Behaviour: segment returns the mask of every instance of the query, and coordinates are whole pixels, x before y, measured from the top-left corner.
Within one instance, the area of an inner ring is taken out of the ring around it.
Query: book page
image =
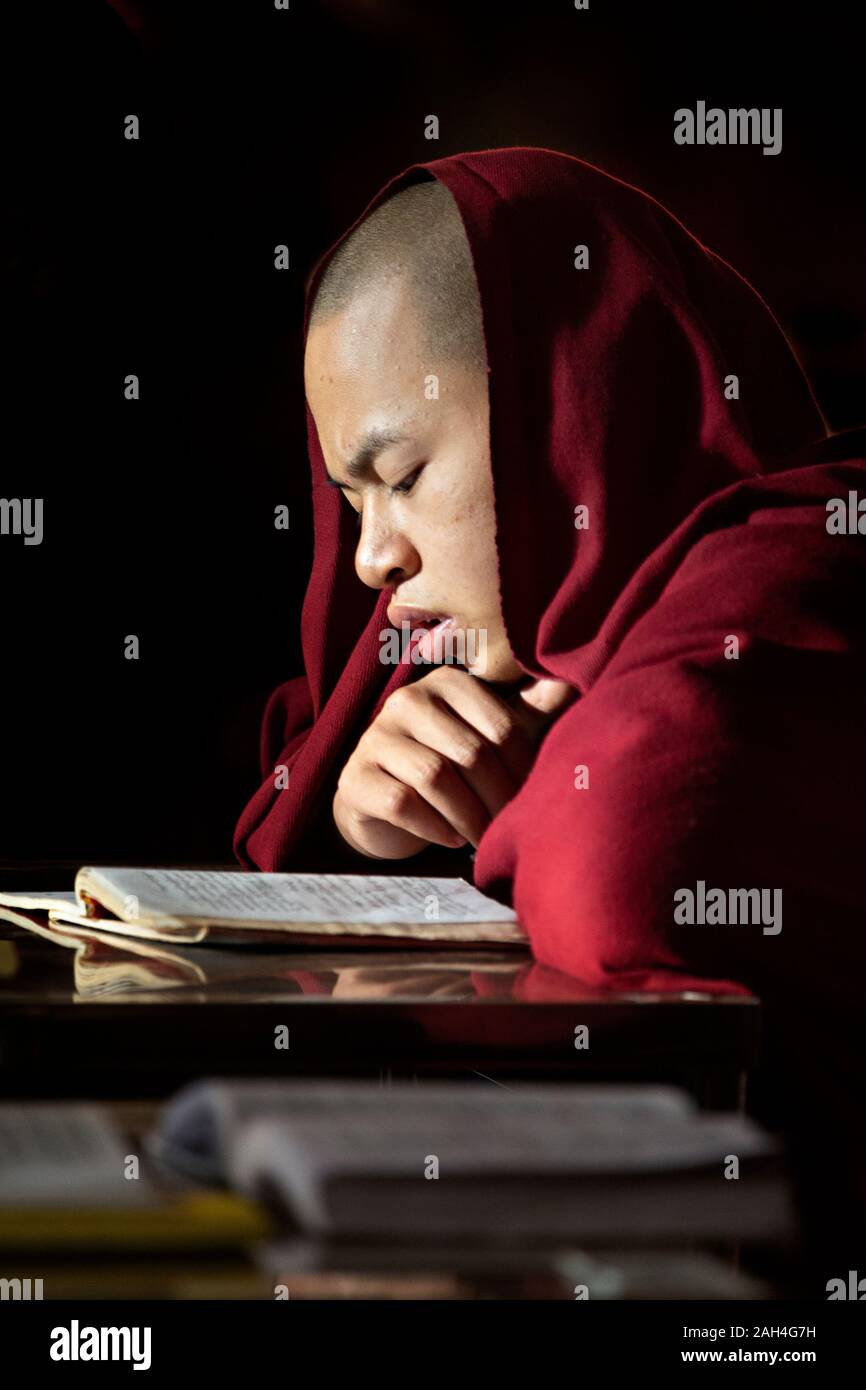
[[[273,923],[351,923],[435,926],[439,924],[517,923],[513,910],[484,895],[463,879],[370,875],[262,873],[160,869],[87,868],[79,872],[76,889],[107,902],[128,921],[138,917]]]
[[[0,891],[0,904],[25,910],[49,910],[53,908],[77,908],[76,894],[72,891],[59,890],[32,893],[13,891]]]
[[[475,1098],[474,1083],[466,1082],[467,1095],[444,1097],[427,1094],[428,1086],[415,1087],[415,1096],[404,1095],[408,1087],[354,1097],[346,1087],[342,1106],[298,1106],[294,1114],[251,1118],[237,1134],[231,1155],[245,1167],[254,1148],[275,1167],[291,1161],[298,1148],[305,1149],[320,1177],[346,1171],[381,1176],[418,1175],[419,1159],[435,1134],[437,1152],[451,1174],[623,1173],[675,1171],[723,1163],[725,1153],[735,1153],[742,1159],[771,1151],[772,1141],[750,1119],[734,1114],[678,1110],[664,1095],[656,1105],[651,1096],[617,1095],[613,1087],[587,1085],[571,1088],[574,1094],[535,1095],[532,1088],[492,1100]]]

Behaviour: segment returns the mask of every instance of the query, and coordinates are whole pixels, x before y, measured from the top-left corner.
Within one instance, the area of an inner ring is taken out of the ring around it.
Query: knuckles
[[[473,770],[481,764],[485,755],[485,746],[482,740],[469,738],[456,749],[451,757],[457,765],[467,770]]]
[[[412,790],[402,783],[397,783],[384,794],[384,819],[395,818],[399,819],[404,817],[413,805],[414,797]]]
[[[405,718],[409,712],[417,707],[418,693],[414,686],[408,685],[399,688],[388,697],[383,706],[383,713],[387,710],[390,715]]]
[[[505,711],[502,713],[498,713],[491,719],[490,734],[490,741],[497,746],[504,746],[519,727],[518,720]]]
[[[421,784],[427,787],[436,787],[447,778],[448,767],[446,758],[435,752],[431,752],[419,762],[417,775]]]

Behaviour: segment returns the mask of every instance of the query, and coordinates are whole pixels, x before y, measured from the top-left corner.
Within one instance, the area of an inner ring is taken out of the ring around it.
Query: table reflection
[[[288,945],[277,951],[267,947],[168,946],[118,936],[107,931],[67,924],[47,924],[36,914],[18,912],[14,923],[5,921],[0,928],[0,999],[12,1000],[32,993],[36,984],[41,1000],[137,1002],[156,997],[205,1002],[271,1000],[295,996],[357,1003],[390,1000],[458,1002],[521,1000],[525,1002],[558,1003],[572,1000],[617,999],[648,1003],[663,997],[670,1002],[712,999],[720,1003],[738,996],[671,990],[662,995],[642,989],[640,980],[623,980],[617,990],[595,988],[537,962],[523,946],[458,948],[448,947],[316,949]]]

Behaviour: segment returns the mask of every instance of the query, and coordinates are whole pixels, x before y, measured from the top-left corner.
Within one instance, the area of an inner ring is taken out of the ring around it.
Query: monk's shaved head
[[[448,189],[436,180],[404,187],[371,213],[339,247],[325,269],[311,309],[310,329],[348,308],[358,296],[397,276],[405,276],[408,296],[417,313],[419,334],[431,357],[484,371],[487,367],[480,300],[470,248],[457,206]]]
[[[449,631],[465,641],[465,669],[488,681],[509,684],[525,675],[509,646],[499,594],[495,503],[489,435],[489,386],[479,295],[471,252],[456,203],[444,185],[431,181],[403,188],[371,213],[339,247],[326,266],[311,309],[304,358],[305,391],[324,465],[323,482],[340,489],[358,524],[355,571],[363,584],[390,593],[394,627],[419,615],[451,620]]]

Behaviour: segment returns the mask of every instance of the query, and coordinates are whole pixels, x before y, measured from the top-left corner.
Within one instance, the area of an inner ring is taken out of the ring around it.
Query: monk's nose
[[[376,515],[373,508],[365,506],[362,519],[360,539],[355,554],[355,566],[357,575],[365,585],[375,589],[381,589],[411,575],[418,566],[414,549],[406,537],[399,530],[388,524],[386,516]]]

